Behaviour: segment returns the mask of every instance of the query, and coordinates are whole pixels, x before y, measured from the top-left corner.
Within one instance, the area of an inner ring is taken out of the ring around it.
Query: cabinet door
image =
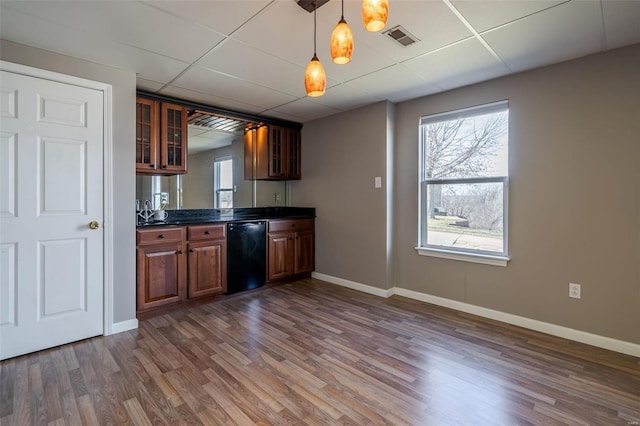
[[[156,171],[158,167],[158,143],[159,143],[157,131],[158,127],[158,102],[142,98],[136,98],[136,172],[141,173],[148,173]]]
[[[293,234],[289,233],[268,233],[268,281],[274,281],[289,276],[293,274],[293,248]]]
[[[314,244],[314,231],[306,231],[302,232],[295,233],[295,249],[294,274],[312,272],[314,269],[315,249]]]
[[[287,129],[287,159],[288,163],[287,172],[287,178],[293,180],[297,180],[301,179],[301,171],[300,167],[301,163],[301,131],[294,129]]]
[[[187,114],[186,107],[165,103],[161,103],[161,118],[160,123],[161,127],[160,150],[160,155],[161,159],[160,170],[162,172],[177,174],[178,173],[186,173],[187,169]]]
[[[181,244],[174,244],[170,245],[153,245],[137,248],[137,307],[139,311],[183,300],[185,296],[185,260]]]
[[[188,297],[190,298],[221,293],[226,292],[226,240],[219,240],[194,243],[188,244]]]
[[[286,129],[278,126],[269,126],[269,178],[286,178],[288,165],[286,160],[287,156],[287,152]]]

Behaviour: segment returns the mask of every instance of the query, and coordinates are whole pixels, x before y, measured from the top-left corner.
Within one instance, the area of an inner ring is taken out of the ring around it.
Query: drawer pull
[[[165,238],[165,235],[164,234],[160,234],[159,233],[158,238],[163,239]]]
[[[206,235],[210,235],[211,233],[211,231],[209,230],[207,230],[203,233]]]
[[[193,253],[196,251],[193,249],[188,250],[192,253]]]

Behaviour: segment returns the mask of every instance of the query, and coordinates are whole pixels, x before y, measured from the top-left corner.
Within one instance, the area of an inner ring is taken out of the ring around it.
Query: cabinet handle
[[[155,164],[150,164],[149,167],[151,168],[155,168]]]
[[[179,254],[183,254],[183,251],[181,250],[179,250],[175,253]]]
[[[290,241],[293,239],[290,237],[287,239]]]
[[[165,238],[165,235],[164,234],[160,234],[159,233],[158,238],[163,239]]]
[[[207,235],[211,234],[211,231],[207,230],[203,233]]]
[[[169,166],[165,165],[160,166],[163,168],[161,169],[165,169]]]
[[[194,249],[190,249],[190,250],[188,251],[192,253],[196,251]]]

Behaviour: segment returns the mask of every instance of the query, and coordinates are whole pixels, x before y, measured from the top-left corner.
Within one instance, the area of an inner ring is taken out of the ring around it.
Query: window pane
[[[503,111],[455,117],[423,124],[424,178],[429,179],[442,179],[484,177],[508,176],[508,110]]]
[[[504,253],[503,213],[504,201],[504,185],[501,181],[497,183],[451,184],[442,185],[438,184],[427,184],[427,211],[426,215],[427,231],[427,245],[440,246],[445,248]]]
[[[217,192],[218,202],[218,208],[232,208],[233,206],[233,194],[232,190],[221,190]]]
[[[232,159],[228,159],[220,162],[220,188],[228,189],[233,187],[233,176],[232,163]]]

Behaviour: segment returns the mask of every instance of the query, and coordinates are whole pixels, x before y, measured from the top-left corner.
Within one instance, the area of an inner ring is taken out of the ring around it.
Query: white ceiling
[[[22,1],[0,0],[0,38],[135,72],[141,89],[234,110],[300,122],[304,122],[386,99],[398,102],[553,63],[640,42],[640,0],[391,0],[387,29],[400,24],[421,41],[404,48],[380,33],[367,33],[362,26],[359,0],[345,0],[345,18],[354,32],[355,46],[353,60],[345,66],[331,63],[328,44],[331,32],[340,17],[340,1],[332,0],[318,9],[318,55],[327,72],[328,87],[324,97],[306,98],[303,80],[304,70],[313,53],[313,15],[300,8],[294,0],[170,1]]]

